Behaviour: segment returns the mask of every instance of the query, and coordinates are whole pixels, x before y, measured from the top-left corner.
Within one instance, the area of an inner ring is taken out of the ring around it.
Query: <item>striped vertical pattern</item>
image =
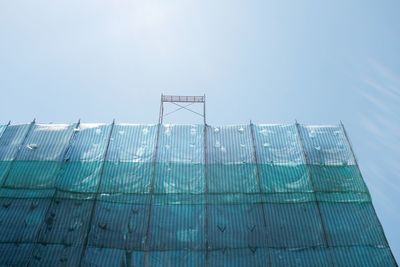
[[[0,125],[0,139],[3,133],[7,127],[9,125]]]
[[[63,191],[82,193],[96,193],[97,185],[99,181],[99,177],[103,161],[69,161],[64,163],[60,171],[56,181],[56,188]]]
[[[107,161],[138,162],[149,162],[152,160],[152,156],[154,149],[156,139],[157,125],[144,125],[116,124],[113,132],[111,137],[108,155],[107,156]]]
[[[207,131],[208,149],[208,164],[223,164],[254,163],[253,147],[251,133],[250,125],[238,125],[236,126],[230,126],[212,127]]]
[[[341,126],[306,126],[302,125],[300,128],[300,132],[304,141],[304,145],[305,151],[309,160],[308,164],[340,165],[355,165],[355,160],[348,142]]]
[[[78,266],[79,262],[79,257],[82,247],[80,246],[58,245],[54,245],[36,244],[33,250],[32,256],[29,262],[28,267],[38,267],[61,266]]]
[[[189,250],[204,250],[205,248],[204,238],[205,234],[204,221],[204,205],[161,205],[153,204],[152,213],[152,217],[150,221],[150,241],[149,246],[151,251],[158,250],[172,250],[176,249]]]
[[[202,125],[162,125],[160,131],[159,147],[158,151],[157,160],[159,162],[169,162],[193,164],[199,163],[204,164],[204,138],[203,132],[204,130]]]
[[[333,253],[335,260],[335,266],[363,267],[376,267],[397,266],[397,265],[391,254],[390,249],[386,247],[376,246],[348,246],[344,247],[338,247],[333,249]]]
[[[82,245],[88,229],[88,221],[89,219],[88,214],[90,213],[93,203],[93,196],[89,195],[65,193],[57,193],[52,201],[44,219],[44,222],[39,233],[38,241],[42,244],[52,244],[75,245]]]
[[[283,267],[325,267],[330,266],[327,253],[328,253],[327,249],[318,247],[314,248],[277,249],[270,250],[270,266]],[[348,266],[346,265],[337,265],[340,266]]]
[[[109,267],[134,266],[144,266],[144,261],[143,252],[137,251],[128,251],[117,249],[99,248],[93,247],[89,247],[87,250],[83,260],[83,266]]]
[[[266,213],[267,233],[267,241],[268,247],[285,248],[314,247],[324,245],[324,240],[323,231],[319,215],[317,206],[315,202],[307,202],[303,203],[268,203],[264,204],[264,209]]]
[[[173,251],[154,251],[149,253],[149,259],[148,266],[166,267],[185,266],[205,266],[205,251],[177,250]],[[136,266],[144,266],[139,264]]]
[[[26,243],[35,242],[35,238],[39,230],[41,224],[44,219],[47,208],[50,203],[50,198],[54,192],[50,191],[41,191],[32,193],[30,192],[14,190],[2,190],[0,197],[0,243]]]
[[[106,161],[104,164],[103,180],[100,188],[100,192],[105,193],[109,193],[113,194],[118,193],[149,193],[150,189],[150,180],[152,173],[152,162],[128,162],[110,161]]]
[[[337,202],[324,202],[320,204],[322,218],[327,228],[327,234],[329,246],[367,245],[376,246],[388,246],[381,227],[372,205],[370,202],[339,203]]]
[[[332,165],[309,165],[309,169],[314,183],[314,187],[315,191],[324,192],[368,192],[368,190],[357,166],[355,165],[346,165],[342,166]]]
[[[0,127],[0,176],[6,177],[0,192],[0,266],[248,266],[397,266],[372,205],[370,196],[357,165],[343,128],[335,126],[301,126],[298,133],[296,125],[256,125],[253,129],[246,125],[209,127],[205,137],[204,125],[161,125],[158,146],[156,151],[157,125],[93,124],[68,125],[62,124],[32,124]],[[304,152],[300,142],[304,140]],[[258,184],[257,173],[261,176]]]
[[[200,194],[205,192],[205,169],[203,164],[196,164],[174,163],[157,163],[156,168],[154,193],[163,193],[167,194],[176,193],[189,193]]]
[[[91,124],[81,123],[78,129],[75,129],[77,132],[73,141],[66,154],[66,161],[63,165],[56,182],[56,188],[64,191],[88,193],[95,193],[97,185],[99,181],[100,170],[104,160],[104,156],[111,128],[111,125],[99,124]]]
[[[195,193],[197,194],[205,192],[204,153],[204,127],[201,125],[162,125],[160,131],[159,146],[156,165],[154,191],[156,193]]]
[[[24,124],[22,125],[12,125],[8,126],[6,130],[3,133],[0,138],[0,161],[11,161],[15,159],[17,152],[22,144],[24,140],[28,130],[29,130],[30,124]]]
[[[286,165],[264,164],[260,164],[259,167],[261,179],[261,186],[262,192],[268,193],[285,192],[312,192],[313,188],[308,174],[306,165],[293,165],[284,166]]]
[[[257,170],[255,164],[244,164],[211,164],[207,166],[208,170],[208,185],[210,193],[255,193],[259,192],[259,188],[257,184]]]
[[[67,148],[73,132],[74,125],[60,124],[34,124],[18,154],[16,159],[12,165],[7,178],[5,181],[5,186],[11,188],[30,188],[34,189],[41,188],[55,188],[55,179],[64,153]]]
[[[19,149],[21,147],[30,126],[30,124],[25,124],[23,125],[11,125],[6,128],[2,134],[0,138],[0,184],[4,184],[5,177],[9,171],[12,162],[15,158]]]
[[[270,266],[269,253],[268,249],[256,248],[250,248],[238,249],[229,249],[215,250],[208,252],[209,262],[208,266],[229,267],[239,267],[252,266],[259,267]]]
[[[150,179],[152,172],[152,158],[156,139],[157,125],[141,125],[117,124],[111,136],[109,150],[104,168],[102,183],[100,187],[100,191],[106,193],[148,193],[150,189]]]
[[[106,147],[108,139],[109,132],[111,128],[111,124],[109,124],[80,123],[79,128],[75,128],[76,135],[73,142],[68,150],[66,157],[67,161],[102,161]]]
[[[30,256],[34,246],[34,244],[28,243],[21,244],[17,243],[0,243],[0,264],[3,266],[25,266],[28,264]]]
[[[89,236],[88,246],[106,248],[129,249],[127,250],[138,249],[143,249],[143,244],[146,228],[145,222],[149,212],[147,205],[141,203],[142,200],[137,196],[133,195],[104,195],[106,194],[100,196],[96,206]]]
[[[298,140],[296,126],[294,125],[257,125],[255,128],[255,138],[257,158],[261,164],[272,163],[284,165],[294,165],[305,164],[301,145]]]
[[[246,248],[253,248],[262,247],[266,245],[267,236],[266,229],[264,225],[262,206],[261,204],[249,204],[245,205],[241,204],[229,204],[225,205],[208,205],[208,230],[209,245],[210,249]]]
[[[16,160],[29,161],[59,161],[68,145],[70,138],[73,133],[74,125],[68,124],[35,124],[32,129],[24,143],[24,145],[21,150]]]
[[[255,164],[253,145],[252,140],[250,125],[239,125],[233,126],[212,127],[207,131],[208,153],[208,185],[210,193],[245,193],[258,192],[259,190],[257,183],[257,170]]]

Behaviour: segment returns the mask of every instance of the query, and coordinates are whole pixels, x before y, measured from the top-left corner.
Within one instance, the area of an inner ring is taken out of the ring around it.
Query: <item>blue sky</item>
[[[160,93],[190,95],[207,94],[208,123],[213,125],[247,123],[250,119],[257,123],[292,123],[296,118],[300,123],[315,124],[334,124],[342,120],[353,144],[362,172],[371,192],[374,204],[396,258],[400,261],[400,207],[400,52],[400,1],[221,1],[130,1],[114,0],[22,1],[15,0],[0,2],[0,85],[1,91],[0,122],[5,123],[11,120],[15,123],[30,122],[35,116],[39,122],[76,122],[79,118],[87,122],[110,122],[114,117],[118,122],[157,123]],[[169,120],[178,123],[201,121],[184,112]]]

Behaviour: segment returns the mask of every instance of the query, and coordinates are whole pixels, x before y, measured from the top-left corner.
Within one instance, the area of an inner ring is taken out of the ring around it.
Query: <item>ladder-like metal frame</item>
[[[161,98],[160,106],[159,119],[159,124],[163,123],[164,116],[165,117],[180,110],[184,109],[197,115],[203,118],[204,124],[205,126],[206,124],[206,114],[205,95],[201,96],[183,96],[167,95],[163,95],[162,93]],[[164,113],[164,105],[165,103],[169,103],[174,105],[178,107],[174,110],[165,114]],[[203,106],[203,113],[200,113],[189,108],[188,107],[195,104],[202,104]]]

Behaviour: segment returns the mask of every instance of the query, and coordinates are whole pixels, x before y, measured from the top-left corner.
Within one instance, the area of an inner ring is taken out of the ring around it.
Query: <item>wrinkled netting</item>
[[[343,126],[269,125],[240,125],[216,127],[200,125],[144,125],[122,124],[33,124],[0,126],[0,266],[397,266],[372,205],[370,195],[358,167]]]

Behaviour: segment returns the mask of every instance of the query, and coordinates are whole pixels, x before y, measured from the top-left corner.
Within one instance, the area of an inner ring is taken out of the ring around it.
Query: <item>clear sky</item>
[[[261,1],[209,0],[193,1],[51,0],[23,1],[0,1],[0,124],[11,120],[15,123],[30,122],[35,116],[39,122],[75,122],[80,118],[86,122],[110,122],[115,117],[117,122],[154,123],[158,120],[160,94],[207,95],[208,123],[213,125],[248,123],[250,119],[257,123],[292,123],[296,119],[303,124],[334,124],[342,120],[353,144],[362,172],[371,192],[376,210],[396,258],[400,260],[400,1],[339,0],[335,1]],[[183,113],[169,120],[180,123],[201,121]]]

